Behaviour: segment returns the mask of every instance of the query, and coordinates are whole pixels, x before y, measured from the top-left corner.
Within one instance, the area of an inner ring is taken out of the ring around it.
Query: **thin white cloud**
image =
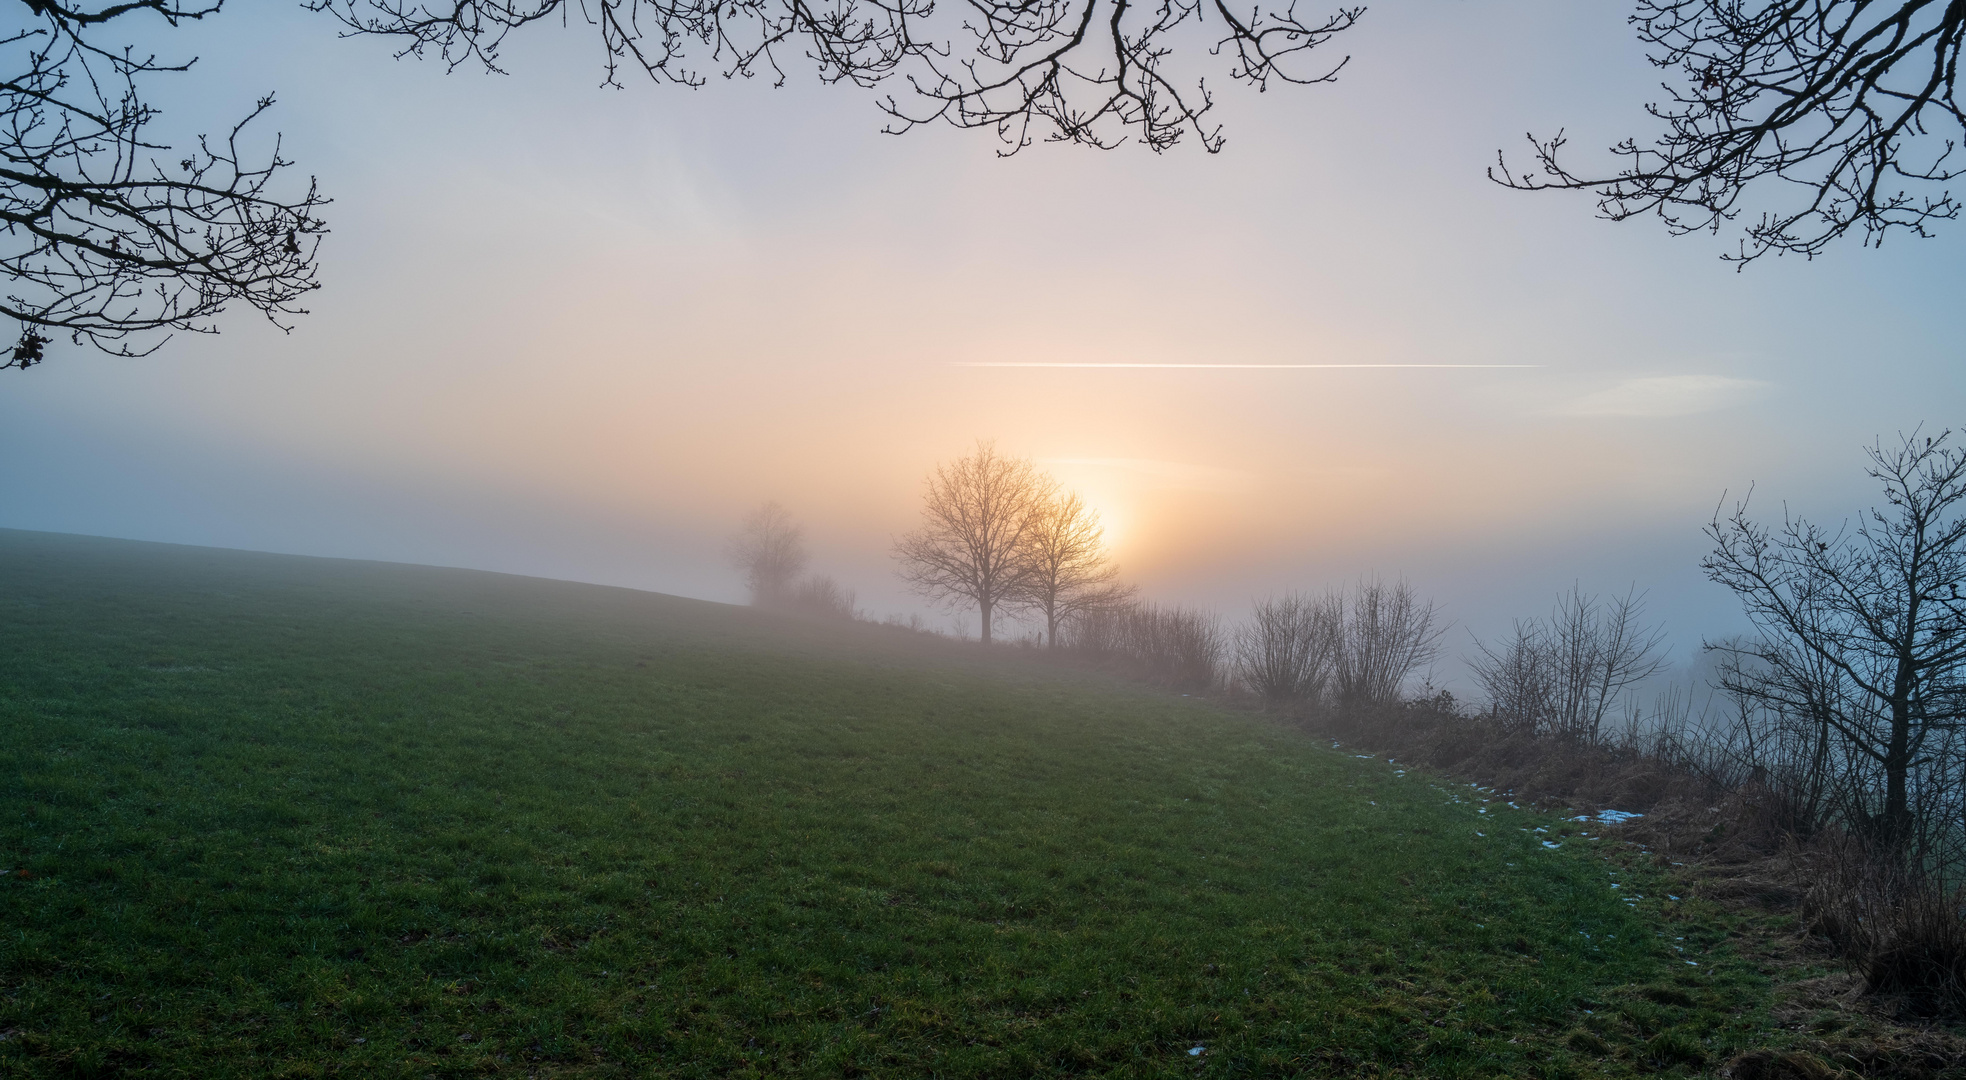
[[[1711,375],[1676,375],[1625,379],[1611,387],[1571,400],[1556,410],[1559,414],[1579,416],[1675,417],[1721,410],[1743,403],[1770,385],[1761,381]]]

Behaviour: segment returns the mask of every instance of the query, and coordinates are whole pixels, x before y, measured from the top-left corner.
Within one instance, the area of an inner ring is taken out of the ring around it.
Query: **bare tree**
[[[1256,601],[1250,622],[1238,628],[1234,639],[1238,672],[1243,684],[1271,706],[1318,706],[1333,675],[1342,638],[1342,599],[1334,595],[1315,597],[1293,592]]]
[[[0,366],[23,369],[45,360],[45,348],[57,334],[125,356],[152,352],[170,331],[215,332],[214,318],[236,301],[253,308],[284,329],[303,295],[316,288],[315,259],[325,225],[317,215],[325,202],[312,183],[282,195],[274,182],[289,163],[281,156],[278,137],[256,156],[247,149],[247,129],[274,105],[265,96],[221,138],[199,137],[195,147],[177,149],[149,134],[159,114],[143,97],[151,80],[191,69],[191,61],[172,63],[101,38],[146,16],[174,25],[218,14],[223,1],[131,0],[87,4],[29,0],[21,28],[0,33],[0,276],[8,282],[0,313],[17,321],[22,334]]]
[[[1106,147],[1133,138],[1164,151],[1190,131],[1213,153],[1224,138],[1206,119],[1215,102],[1204,82],[1174,74],[1175,39],[1200,32],[1197,54],[1226,58],[1228,77],[1257,87],[1330,81],[1345,62],[1310,60],[1307,54],[1357,22],[1358,7],[1301,17],[1294,2],[1140,4],[1138,0],[1041,0],[1035,3],[981,3],[938,11],[932,0],[846,0],[814,6],[799,0],[456,0],[304,0],[355,34],[394,38],[406,53],[497,69],[509,35],[537,23],[584,21],[598,32],[610,85],[625,64],[661,81],[697,86],[708,80],[703,64],[727,77],[787,77],[784,61],[811,65],[822,81],[906,88],[879,100],[895,131],[935,122],[995,130],[1011,153],[1039,138]],[[183,148],[153,135],[158,111],[145,97],[153,80],[192,68],[104,38],[145,18],[175,26],[220,15],[225,0],[28,0],[20,26],[0,31],[0,271],[8,286],[0,313],[17,321],[20,337],[0,358],[0,369],[33,367],[59,335],[121,355],[148,354],[175,332],[216,333],[216,317],[238,302],[286,329],[314,288],[325,200],[312,183],[286,191],[279,137],[255,149],[250,132],[275,101],[264,96],[228,131]]]
[[[922,528],[897,540],[893,553],[903,578],[921,595],[950,605],[973,603],[979,611],[982,643],[992,642],[993,616],[1002,605],[1017,603],[1032,572],[1028,542],[1043,506],[1054,495],[1054,484],[1025,460],[999,456],[991,442],[979,441],[973,454],[937,467],[925,482]]]
[[[1063,624],[1091,610],[1121,604],[1133,595],[1133,588],[1117,582],[1118,568],[1112,564],[1103,543],[1103,529],[1095,512],[1075,493],[1062,493],[1041,501],[1033,510],[1025,538],[1024,557],[1027,569],[1011,601],[1037,613],[1044,619],[1047,648],[1056,648],[1058,631]]]
[[[1904,871],[1918,872],[1919,822],[1916,812],[1921,769],[1933,763],[1934,751],[1966,720],[1966,595],[1966,450],[1948,445],[1950,432],[1931,437],[1905,436],[1897,447],[1871,446],[1869,475],[1884,488],[1886,509],[1871,509],[1855,528],[1830,531],[1802,519],[1786,519],[1778,530],[1751,521],[1744,501],[1724,520],[1717,514],[1706,530],[1715,546],[1702,565],[1710,578],[1735,592],[1758,631],[1752,639],[1708,645],[1731,661],[1723,670],[1723,688],[1807,729],[1816,727],[1830,742],[1825,752],[1855,784],[1843,804],[1847,821]],[[1937,778],[1957,790],[1956,778]],[[1956,819],[1938,823],[1956,829]]]
[[[1420,601],[1404,579],[1390,585],[1376,579],[1359,581],[1343,600],[1343,631],[1335,669],[1335,681],[1341,702],[1354,705],[1376,705],[1394,702],[1408,677],[1438,657],[1440,637],[1447,631],[1432,603]]]
[[[1204,81],[1174,74],[1188,51],[1176,39],[1190,39],[1210,56],[1226,57],[1228,77],[1264,90],[1274,83],[1314,84],[1332,80],[1346,60],[1322,63],[1308,54],[1355,24],[1363,8],[1339,6],[1325,16],[1306,16],[1286,0],[1187,0],[1144,4],[1136,0],[1033,0],[1019,3],[979,2],[939,9],[933,0],[841,0],[815,5],[796,0],[443,0],[309,0],[310,8],[334,14],[353,33],[394,38],[404,54],[435,55],[448,64],[476,63],[496,71],[509,35],[537,23],[584,21],[599,33],[608,84],[617,84],[620,68],[639,69],[658,81],[697,87],[713,71],[727,78],[765,76],[780,85],[787,79],[786,61],[813,68],[821,81],[871,88],[897,83],[906,89],[880,99],[893,131],[934,122],[994,130],[1012,153],[1038,138],[1107,147],[1131,137],[1160,152],[1191,131],[1211,153],[1224,139],[1205,119],[1215,103]]]
[[[782,607],[792,601],[795,581],[809,562],[803,530],[777,501],[768,501],[747,517],[741,530],[730,542],[729,556],[733,565],[743,572],[754,606]]]
[[[1605,721],[1630,687],[1657,673],[1664,663],[1662,628],[1642,626],[1643,598],[1635,589],[1606,601],[1574,587],[1560,596],[1548,621],[1517,621],[1512,639],[1498,647],[1477,641],[1479,656],[1471,665],[1490,698],[1491,712],[1508,727],[1529,733],[1553,733],[1593,743],[1602,739]]]
[[[1650,145],[1628,138],[1611,149],[1622,165],[1610,174],[1574,170],[1562,159],[1566,138],[1530,139],[1538,169],[1518,176],[1500,159],[1490,178],[1515,188],[1591,190],[1598,193],[1600,213],[1613,221],[1656,213],[1673,232],[1720,231],[1748,210],[1750,191],[1781,200],[1747,220],[1734,259],[1744,263],[1772,251],[1812,255],[1852,231],[1874,246],[1894,229],[1925,237],[1935,222],[1957,218],[1960,204],[1945,187],[1962,172],[1958,152],[1966,124],[1956,87],[1966,8],[1959,0],[1758,0],[1640,0],[1632,21],[1655,66],[1673,73],[1666,100],[1646,108],[1667,130]]]

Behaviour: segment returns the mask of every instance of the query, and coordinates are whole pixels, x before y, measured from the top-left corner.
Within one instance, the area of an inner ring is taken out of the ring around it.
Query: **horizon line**
[[[1405,363],[1381,364],[1344,363],[1277,364],[1241,363],[1162,363],[1140,362],[966,362],[955,361],[950,366],[978,368],[1165,369],[1249,369],[1276,370],[1365,369],[1531,369],[1543,367],[1538,364],[1451,364]]]

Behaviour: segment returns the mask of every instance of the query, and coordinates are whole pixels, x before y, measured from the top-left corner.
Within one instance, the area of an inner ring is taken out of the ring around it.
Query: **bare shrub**
[[[1069,650],[1096,663],[1108,661],[1124,653],[1126,646],[1126,624],[1132,604],[1116,604],[1084,611],[1065,625],[1065,644]]]
[[[1960,916],[1966,893],[1935,888],[1930,881],[1909,877],[1897,866],[1879,860],[1875,846],[1839,829],[1825,834],[1798,858],[1810,883],[1801,912],[1809,928],[1837,943],[1846,961],[1872,991],[1898,997],[1916,1013],[1966,1013],[1966,923]]]
[[[919,613],[910,613],[905,616],[898,614],[889,614],[880,625],[919,634],[935,634]]]
[[[803,580],[791,591],[785,605],[792,610],[815,617],[845,620],[857,619],[854,592],[841,588],[830,576],[814,575]]]
[[[1548,621],[1517,621],[1511,638],[1497,645],[1476,641],[1478,655],[1469,663],[1487,695],[1492,716],[1507,730],[1533,734],[1550,733],[1594,743],[1603,738],[1605,721],[1630,687],[1657,673],[1663,664],[1663,630],[1642,625],[1642,597],[1633,590],[1620,598],[1601,600],[1574,587],[1560,596]]]
[[[1073,622],[1067,638],[1072,648],[1087,659],[1125,669],[1129,674],[1163,688],[1193,693],[1214,691],[1226,685],[1228,638],[1216,614],[1173,605],[1133,603],[1092,610]]]
[[[1144,604],[1133,607],[1132,630],[1136,653],[1144,660],[1153,680],[1172,689],[1203,692],[1217,689],[1224,683],[1227,638],[1215,613],[1169,605]]]
[[[1146,680],[1169,689],[1196,692],[1212,691],[1222,684],[1227,641],[1215,614],[1173,605],[1142,603],[1124,607],[1125,654],[1141,669]]]
[[[1267,598],[1255,603],[1250,621],[1237,628],[1234,637],[1236,672],[1241,685],[1271,707],[1317,708],[1321,704],[1336,665],[1342,630],[1342,605],[1336,596],[1315,597],[1293,592]]]
[[[1390,704],[1397,701],[1407,679],[1438,657],[1440,639],[1446,630],[1433,603],[1420,601],[1405,580],[1389,584],[1377,579],[1361,580],[1338,601],[1342,615],[1342,634],[1333,675],[1339,701],[1358,706]]]
[[[1545,644],[1543,628],[1534,621],[1516,621],[1511,638],[1496,646],[1476,640],[1477,655],[1468,662],[1488,701],[1488,718],[1510,735],[1542,733],[1552,727],[1554,694],[1550,651]]]
[[[1622,597],[1601,600],[1574,586],[1568,594],[1560,595],[1550,621],[1554,666],[1554,722],[1560,734],[1595,743],[1601,736],[1605,719],[1627,689],[1657,673],[1664,663],[1662,628],[1642,626],[1643,597],[1633,588]]]

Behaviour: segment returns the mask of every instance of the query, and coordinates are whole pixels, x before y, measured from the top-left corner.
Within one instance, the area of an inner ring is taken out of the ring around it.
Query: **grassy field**
[[[810,624],[661,595],[484,574],[0,531],[0,1074],[189,1076],[970,1076],[1601,1075],[1703,1071],[1757,1037],[1766,988],[1723,944],[1724,925],[1677,910],[1641,871],[1619,868],[1614,844],[1563,835],[1567,827],[1251,717],[1002,653],[877,627]]]

